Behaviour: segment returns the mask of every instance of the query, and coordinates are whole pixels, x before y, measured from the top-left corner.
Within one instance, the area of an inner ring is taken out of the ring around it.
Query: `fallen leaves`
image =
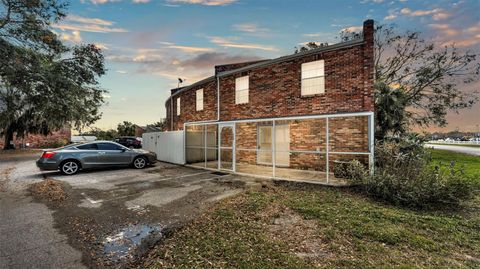
[[[60,202],[64,201],[67,197],[67,195],[64,189],[63,183],[59,181],[48,178],[40,182],[32,184],[30,189],[33,194],[40,197],[48,200],[52,202]]]

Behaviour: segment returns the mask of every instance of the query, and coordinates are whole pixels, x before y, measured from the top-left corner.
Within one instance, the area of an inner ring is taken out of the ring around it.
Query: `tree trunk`
[[[4,144],[4,150],[8,150],[15,149],[15,146],[9,142],[13,141],[14,134],[14,130],[10,127],[11,128],[8,128],[5,134],[4,139],[5,137]]]

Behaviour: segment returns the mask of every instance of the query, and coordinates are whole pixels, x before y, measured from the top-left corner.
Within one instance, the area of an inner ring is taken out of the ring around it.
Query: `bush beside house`
[[[369,195],[399,205],[420,208],[425,208],[441,206],[456,205],[473,198],[480,188],[479,183],[471,176],[465,174],[461,167],[452,162],[447,164],[438,163],[434,166],[429,152],[423,148],[423,143],[416,141],[385,142],[375,146],[376,165],[374,175],[369,175],[364,166],[355,161],[343,166],[344,177],[348,179],[351,183],[360,185],[362,190]]]

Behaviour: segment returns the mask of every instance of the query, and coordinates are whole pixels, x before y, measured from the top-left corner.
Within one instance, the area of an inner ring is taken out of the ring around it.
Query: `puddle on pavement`
[[[160,225],[145,225],[132,225],[125,228],[121,230],[116,234],[107,237],[104,241],[104,254],[111,260],[115,262],[120,260],[125,257],[131,254],[136,248],[140,246],[143,240],[148,240],[162,237],[162,229]]]
[[[217,171],[213,172],[210,174],[221,176],[230,175],[227,173]]]

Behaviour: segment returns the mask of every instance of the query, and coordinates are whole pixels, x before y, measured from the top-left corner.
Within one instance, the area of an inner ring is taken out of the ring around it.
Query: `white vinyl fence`
[[[480,145],[480,140],[468,141],[459,141],[451,140],[445,141],[437,140],[433,140],[428,142],[430,144],[449,144],[453,145],[457,144],[468,145]]]
[[[145,133],[142,135],[142,139],[143,149],[157,153],[157,159],[161,161],[178,164],[184,164],[185,157],[184,156],[184,131],[171,131],[169,132],[159,132]]]

